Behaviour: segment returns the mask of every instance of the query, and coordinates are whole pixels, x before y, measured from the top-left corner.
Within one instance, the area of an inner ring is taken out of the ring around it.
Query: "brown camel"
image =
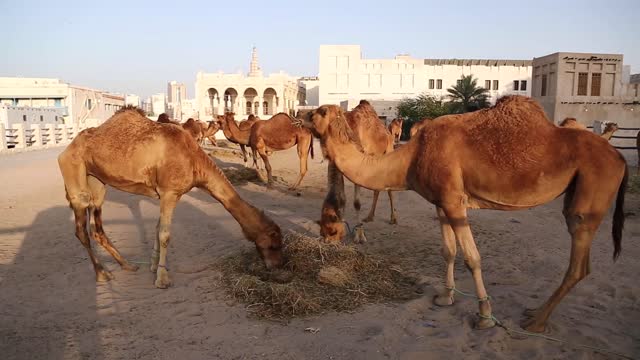
[[[258,120],[256,117],[247,119],[239,124],[234,120],[235,113],[231,112],[227,112],[224,116],[218,116],[218,120],[221,128],[226,138],[230,141],[239,145],[243,155],[244,163],[248,161],[245,146],[249,145],[249,140],[251,132],[251,129]]]
[[[90,235],[112,255],[124,270],[136,271],[137,267],[123,258],[110,241],[103,230],[101,213],[106,191],[106,185],[131,193],[160,199],[160,217],[158,225],[158,234],[151,257],[151,272],[157,272],[156,287],[165,288],[171,284],[165,263],[170,236],[170,227],[173,211],[181,196],[195,187],[201,188],[220,202],[239,223],[246,238],[254,243],[267,267],[279,266],[282,262],[281,250],[282,238],[280,228],[262,212],[243,200],[216,165],[185,130],[178,127],[159,124],[146,118],[142,112],[128,108],[120,110],[99,127],[83,130],[58,157],[59,166],[65,183],[66,196],[75,215],[76,236],[86,249],[93,264],[97,281],[107,281],[113,278],[110,272],[106,271],[92,250],[87,225],[93,213],[95,227]]]
[[[272,170],[268,158],[269,154],[274,151],[286,150],[297,144],[297,150],[300,163],[300,174],[295,184],[288,189],[293,191],[299,186],[307,171],[307,158],[310,151],[312,160],[314,156],[313,150],[312,135],[310,131],[300,125],[301,121],[295,119],[284,113],[278,113],[268,120],[256,122],[251,129],[249,144],[252,150],[254,166],[258,170],[257,152],[263,160],[267,173],[269,186],[273,185]]]
[[[392,120],[390,124],[388,125],[388,129],[392,136],[395,143],[399,143],[402,132],[403,120],[402,118],[397,118],[393,120]]]
[[[332,105],[320,106],[305,123],[320,138],[328,156],[349,180],[371,189],[384,190],[413,190],[436,206],[443,237],[443,255],[447,266],[445,290],[433,300],[438,306],[452,305],[454,301],[454,264],[457,240],[464,256],[464,260],[474,279],[479,305],[479,329],[496,325],[481,273],[481,260],[467,220],[467,208],[506,210],[524,209],[546,203],[565,193],[563,213],[572,239],[570,263],[562,284],[540,308],[525,313],[530,317],[521,324],[529,331],[542,332],[552,311],[573,286],[590,272],[589,253],[594,234],[613,201],[617,197],[613,220],[614,260],[619,256],[624,222],[623,204],[628,180],[628,170],[623,156],[601,137],[578,130],[557,127],[548,121],[541,106],[530,98],[519,96],[507,96],[498,100],[494,107],[464,114],[444,116],[428,123],[407,144],[384,156],[373,156],[364,154],[339,107]]]
[[[410,138],[413,138],[416,133],[429,121],[433,119],[429,118],[425,118],[423,119],[418,121],[413,124],[412,125],[410,131]]]
[[[560,127],[571,128],[587,130],[587,127],[583,124],[577,121],[577,119],[572,117],[566,117],[559,125]]]
[[[202,135],[202,139],[200,143],[201,147],[205,143],[205,139],[207,139],[211,142],[213,146],[217,146],[217,142],[215,138],[215,135],[220,128],[220,123],[217,121],[209,121],[208,123],[200,120],[195,121],[199,124]]]
[[[617,123],[616,123],[608,122],[610,123],[606,123],[605,127],[601,136],[602,137],[608,141],[610,140],[614,133],[618,130],[618,126]]]
[[[352,111],[345,113],[346,120],[356,139],[362,147],[365,154],[372,155],[383,155],[394,150],[394,138],[379,119],[374,109],[366,100],[362,100]],[[328,184],[329,190],[323,204],[319,224],[321,234],[327,242],[339,242],[344,236],[345,232],[342,214],[344,210],[345,199],[344,190],[344,182],[342,173],[336,168],[334,163],[330,161],[328,167]],[[362,221],[369,222],[373,220],[380,191],[374,190],[374,194],[372,206],[368,216]],[[396,214],[393,202],[392,191],[388,191],[391,209],[390,224],[397,224]],[[359,198],[360,186],[354,183],[354,208],[359,211],[361,207]]]
[[[201,144],[201,143],[203,139],[203,132],[201,126],[197,121],[192,118],[189,118],[185,123],[181,124],[182,128],[188,132],[196,141],[196,143]]]

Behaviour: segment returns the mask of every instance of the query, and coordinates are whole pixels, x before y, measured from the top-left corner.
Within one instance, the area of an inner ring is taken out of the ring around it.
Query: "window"
[[[269,113],[268,103],[269,102],[265,101],[263,103],[263,115],[268,115]]]
[[[434,89],[435,82],[434,79],[429,79],[429,83],[428,88],[430,89]]]
[[[591,90],[591,96],[600,96],[601,82],[601,73],[592,73]]]
[[[522,80],[521,82],[520,80],[520,91],[526,91],[527,89],[527,82],[526,80]]]
[[[588,73],[584,72],[580,72],[578,78],[578,90],[577,95],[582,96],[586,96],[587,94]]]
[[[43,115],[40,115],[40,121],[43,122]]]
[[[27,115],[23,115],[23,121],[26,122],[27,120]]]
[[[246,104],[246,112],[247,116],[248,114],[252,114],[252,103],[251,101],[247,101]]]
[[[519,89],[519,82],[520,81],[517,80],[513,81],[513,89],[514,91],[518,91]]]
[[[485,88],[486,90],[490,90],[491,88],[491,80],[485,80]]]
[[[541,77],[541,96],[546,96],[547,94],[547,75],[545,74],[544,73]]]
[[[493,90],[498,90],[499,85],[499,81],[497,80],[493,80]]]
[[[437,79],[436,85],[436,89],[442,89],[442,79]]]
[[[87,109],[91,109],[92,102],[91,99],[87,99],[85,105]]]

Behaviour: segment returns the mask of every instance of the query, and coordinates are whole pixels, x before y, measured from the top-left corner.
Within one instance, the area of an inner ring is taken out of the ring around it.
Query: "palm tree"
[[[489,98],[488,89],[477,86],[477,80],[471,75],[466,76],[462,76],[456,85],[448,89],[447,89],[453,110],[458,113],[462,113],[469,112],[488,107],[490,106],[488,98]]]

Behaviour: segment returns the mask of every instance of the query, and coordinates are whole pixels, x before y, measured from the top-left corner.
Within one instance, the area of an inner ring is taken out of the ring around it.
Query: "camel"
[[[414,137],[414,136],[428,121],[433,120],[430,118],[425,118],[423,119],[418,121],[412,124],[410,131],[410,138]]]
[[[396,118],[388,125],[388,129],[389,131],[393,137],[395,143],[398,143],[402,134],[403,119],[401,118]]]
[[[196,141],[196,143],[201,144],[204,138],[203,136],[203,132],[201,126],[197,121],[192,118],[189,118],[185,123],[181,124],[182,128],[188,132]]]
[[[393,151],[394,145],[394,137],[379,120],[375,111],[366,100],[362,100],[352,111],[345,113],[347,122],[356,139],[361,145],[365,153],[371,155],[382,155]],[[329,190],[322,205],[321,218],[318,222],[320,226],[320,232],[326,242],[339,242],[345,235],[345,227],[342,216],[345,202],[343,174],[336,168],[334,163],[330,161],[328,167],[328,184]],[[374,190],[373,203],[368,216],[362,221],[367,222],[373,221],[380,191]],[[359,198],[360,186],[354,183],[354,206],[358,213],[361,207]],[[397,224],[396,213],[393,203],[392,191],[388,191],[391,209],[390,224]]]
[[[612,231],[615,261],[620,254],[624,217],[623,206],[628,180],[628,169],[622,155],[601,137],[578,130],[557,127],[548,121],[541,106],[532,99],[521,96],[504,96],[491,108],[464,114],[443,116],[429,122],[406,144],[383,156],[366,155],[347,123],[345,115],[339,107],[332,105],[320,106],[304,123],[319,137],[328,157],[348,179],[370,189],[383,190],[413,190],[435,205],[441,226],[446,273],[445,289],[433,298],[436,305],[445,306],[454,304],[454,264],[457,240],[464,256],[464,260],[474,279],[479,305],[479,320],[475,326],[481,329],[495,326],[489,298],[481,275],[481,259],[468,223],[467,209],[519,210],[541,205],[565,194],[563,212],[572,241],[570,264],[561,285],[540,308],[524,312],[528,318],[520,324],[531,332],[543,332],[550,314],[571,288],[590,272],[589,256],[591,243],[597,228],[616,197]]]
[[[217,142],[215,138],[215,135],[220,128],[220,123],[217,121],[209,121],[208,123],[200,120],[196,120],[200,128],[202,135],[202,139],[199,145],[203,146],[205,142],[205,139],[207,139],[211,142],[213,146],[217,146]]]
[[[608,122],[610,123],[606,123],[604,130],[603,128],[603,132],[600,136],[609,141],[613,135],[618,129],[618,127],[617,123],[616,123]]]
[[[587,130],[587,127],[583,124],[579,122],[578,122],[576,118],[568,117],[567,116],[559,125],[560,127],[571,128]]]
[[[294,185],[289,188],[289,190],[294,190],[299,186],[307,171],[307,158],[309,153],[314,157],[312,138],[311,132],[307,129],[297,125],[302,122],[293,118],[285,113],[278,113],[268,120],[256,122],[252,127],[249,142],[253,156],[254,167],[258,170],[257,155],[258,152],[264,163],[268,178],[268,187],[273,185],[272,169],[267,156],[274,151],[286,150],[297,144],[297,150],[300,163],[300,171],[299,176]]]
[[[244,236],[254,244],[268,269],[282,265],[282,236],[280,228],[265,214],[242,199],[217,166],[186,131],[179,127],[160,124],[147,119],[141,111],[130,108],[123,108],[98,127],[86,129],[79,133],[57,159],[64,180],[66,195],[75,216],[75,234],[87,251],[92,262],[98,282],[113,280],[113,275],[104,268],[92,250],[87,226],[93,214],[95,228],[91,229],[91,237],[108,251],[124,270],[136,271],[138,267],[124,259],[105,234],[102,224],[102,207],[105,197],[106,185],[131,193],[160,199],[160,217],[157,228],[158,232],[151,258],[151,271],[156,273],[155,287],[167,288],[171,283],[166,265],[167,248],[170,240],[170,228],[173,211],[180,197],[195,187],[202,189],[220,202],[241,226]]]
[[[252,119],[251,116],[245,121],[238,123],[234,120],[235,113],[231,112],[228,112],[223,116],[218,116],[218,121],[225,136],[228,140],[234,143],[239,144],[242,152],[245,165],[248,160],[245,146],[249,145],[249,140],[251,132],[251,129],[258,120],[255,116]]]

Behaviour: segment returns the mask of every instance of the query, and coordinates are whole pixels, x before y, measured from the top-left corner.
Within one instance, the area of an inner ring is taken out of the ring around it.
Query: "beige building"
[[[621,128],[640,128],[640,99],[632,83],[628,68],[623,67],[623,54],[576,53],[560,52],[533,59],[533,76],[532,97],[542,104],[548,117],[557,124],[567,117],[574,117],[583,124],[590,126],[596,121],[603,122],[616,122]]]
[[[279,112],[294,113],[298,105],[304,105],[305,99],[305,89],[297,83],[297,79],[282,72],[265,76],[264,77],[258,63],[257,53],[254,47],[252,54],[248,75],[242,73],[232,74],[198,72],[196,79],[196,98],[200,120],[209,120],[215,115],[222,114],[226,111],[234,111],[239,119],[245,118],[250,114],[254,114],[264,118],[275,114]]]
[[[49,108],[53,109],[64,118],[64,123],[68,125],[77,125],[81,127],[96,126],[106,120],[125,104],[124,96],[84,87],[68,84],[58,79],[46,78],[25,78],[3,77],[0,80],[0,103],[23,108]]]
[[[167,103],[174,103],[181,102],[187,99],[187,92],[186,87],[183,83],[179,83],[176,81],[170,81],[167,86]]]

